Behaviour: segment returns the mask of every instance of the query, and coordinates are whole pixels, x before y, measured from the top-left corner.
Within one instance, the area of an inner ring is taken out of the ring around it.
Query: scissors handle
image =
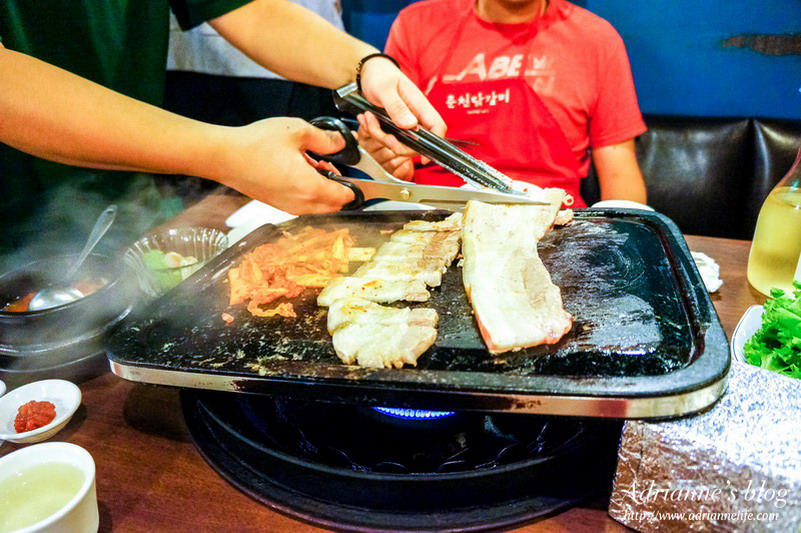
[[[341,210],[346,211],[358,209],[364,205],[365,201],[365,197],[363,192],[358,185],[349,181],[343,179],[331,171],[318,168],[317,170],[321,175],[346,187],[352,190],[354,194],[354,200],[344,205]]]
[[[358,142],[347,125],[341,120],[337,118],[329,116],[314,117],[309,123],[321,129],[336,131],[340,133],[345,141],[345,147],[341,150],[332,154],[322,154],[310,152],[313,157],[344,165],[355,165],[360,161],[361,157]]]
[[[341,134],[345,142],[345,147],[340,151],[330,154],[321,154],[309,151],[311,156],[317,159],[344,165],[356,165],[361,159],[358,142],[351,132],[350,128],[340,119],[329,116],[321,116],[310,120],[311,124],[321,129],[336,131]],[[331,171],[318,168],[318,172],[325,177],[342,185],[352,190],[355,199],[344,205],[341,210],[354,210],[360,208],[365,202],[363,191],[355,184],[342,179]]]

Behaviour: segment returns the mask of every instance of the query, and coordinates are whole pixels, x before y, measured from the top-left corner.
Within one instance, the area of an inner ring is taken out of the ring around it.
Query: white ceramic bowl
[[[0,381],[0,397],[1,397],[5,394],[6,390],[6,386],[4,382],[2,381]]]
[[[99,517],[96,494],[95,475],[95,464],[91,455],[80,446],[63,442],[38,444],[20,449],[0,458],[0,492],[3,496],[4,505],[9,505],[10,509],[0,509],[0,531],[15,528],[15,533],[78,533],[97,532],[99,525]],[[41,513],[38,521],[31,523],[31,513]],[[15,495],[21,502],[15,501]]]
[[[53,436],[67,424],[81,403],[81,391],[73,382],[57,379],[39,381],[27,384],[12,390],[0,398],[0,439],[18,443],[33,443],[45,440]],[[17,433],[14,427],[14,421],[18,413],[19,407],[32,400],[41,401],[48,401],[54,404],[56,412],[55,418],[48,424],[37,429],[21,433]]]
[[[734,330],[732,337],[730,346],[732,359],[746,362],[743,352],[744,343],[760,328],[762,321],[763,307],[760,305],[751,305],[741,318]]]

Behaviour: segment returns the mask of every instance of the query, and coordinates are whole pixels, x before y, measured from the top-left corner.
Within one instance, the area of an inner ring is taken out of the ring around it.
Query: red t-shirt
[[[580,175],[571,177],[577,180],[587,175],[589,163],[588,148],[612,145],[635,137],[646,130],[639,110],[628,60],[622,39],[608,22],[586,10],[564,0],[550,0],[546,14],[529,23],[503,24],[487,22],[476,15],[473,0],[422,0],[403,9],[393,23],[386,46],[386,52],[398,60],[403,71],[426,93],[434,83],[478,82],[522,75],[561,127],[576,159]],[[488,125],[486,138],[477,141],[502,143],[501,137],[493,139],[492,128]],[[459,138],[460,132],[449,127],[448,137]],[[530,113],[532,122],[537,119],[530,110],[521,109],[519,113]],[[504,135],[515,134],[505,129]]]

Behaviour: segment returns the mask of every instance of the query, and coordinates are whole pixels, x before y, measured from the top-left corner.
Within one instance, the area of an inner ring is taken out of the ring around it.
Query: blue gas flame
[[[450,417],[456,413],[453,411],[438,411],[415,409],[402,408],[384,407],[372,407],[376,411],[389,416],[406,420],[435,420]]]

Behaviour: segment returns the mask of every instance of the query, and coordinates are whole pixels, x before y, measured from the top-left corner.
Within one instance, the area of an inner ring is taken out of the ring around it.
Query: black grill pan
[[[479,410],[625,418],[665,418],[695,412],[712,404],[723,392],[730,362],[727,339],[678,227],[662,215],[643,211],[578,209],[573,223],[550,231],[539,245],[540,256],[563,295],[565,308],[574,316],[573,328],[559,343],[491,357],[480,338],[461,281],[461,271],[455,262],[444,276],[442,286],[431,290],[432,299],[424,305],[436,308],[441,316],[437,343],[420,358],[416,369],[368,369],[340,364],[326,329],[326,311],[316,305],[317,290],[308,290],[293,301],[298,318],[254,318],[241,306],[228,307],[227,270],[239,263],[244,252],[281,237],[281,230],[296,231],[307,225],[329,229],[348,227],[356,238],[356,246],[378,246],[388,239],[388,233],[412,219],[439,220],[450,214],[442,211],[355,212],[300,217],[279,226],[267,225],[257,229],[169,293],[137,309],[111,339],[109,356],[113,372],[129,380],[182,387],[280,395],[325,401],[435,409]],[[229,326],[220,317],[224,311],[236,318]]]

